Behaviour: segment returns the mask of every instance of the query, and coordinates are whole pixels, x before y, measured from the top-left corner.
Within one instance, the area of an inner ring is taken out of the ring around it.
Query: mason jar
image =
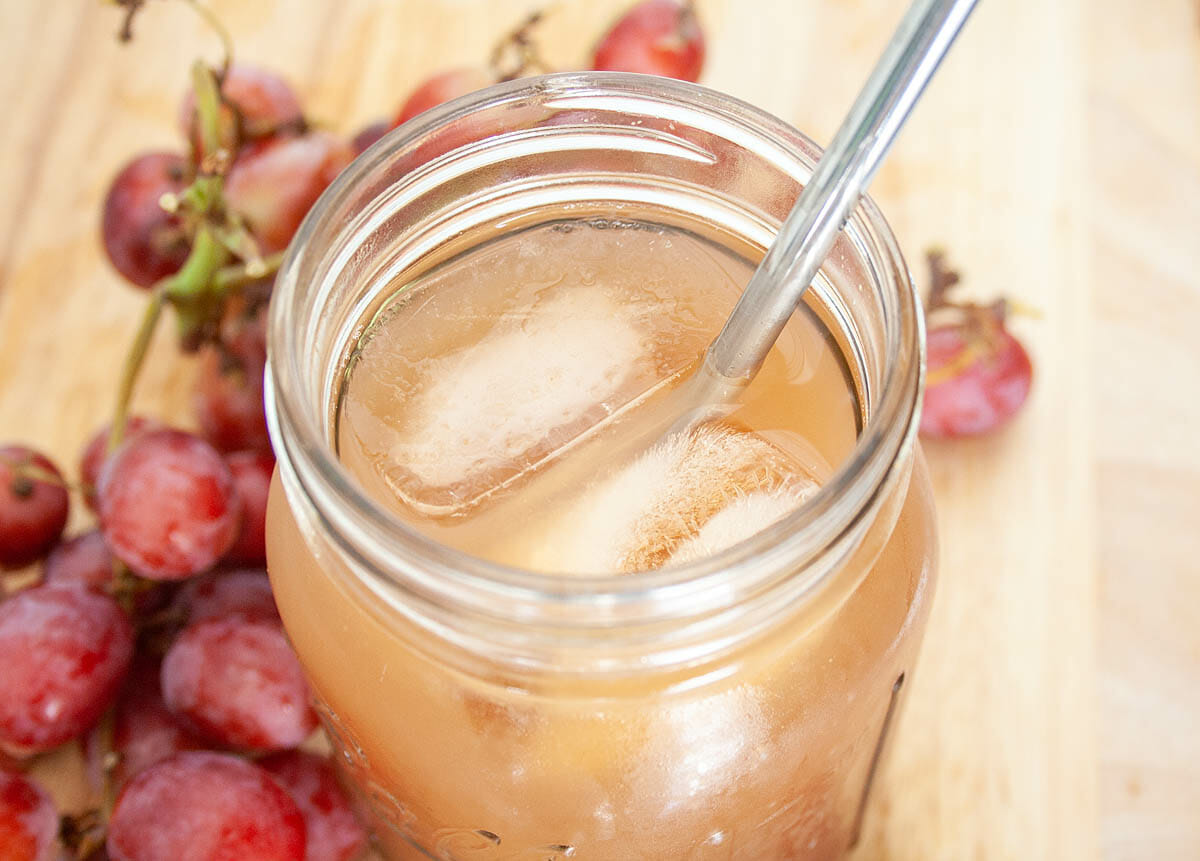
[[[504,83],[431,110],[383,138],[344,172],[307,216],[278,276],[271,309],[267,409],[278,461],[268,514],[268,568],[286,628],[304,667],[340,768],[367,808],[383,854],[393,859],[833,859],[853,846],[885,742],[913,668],[933,588],[936,544],[930,486],[915,438],[923,378],[923,322],[910,277],[892,234],[873,203],[865,198],[851,216],[805,301],[843,357],[857,413],[853,448],[817,491],[794,512],[737,545],[697,562],[616,577],[555,575],[499,565],[437,542],[368,492],[339,459],[335,442],[338,396],[357,337],[388,286],[512,230],[565,217],[632,217],[689,231],[754,262],[762,256],[821,153],[798,131],[746,103],[691,84],[619,73],[571,73]]]

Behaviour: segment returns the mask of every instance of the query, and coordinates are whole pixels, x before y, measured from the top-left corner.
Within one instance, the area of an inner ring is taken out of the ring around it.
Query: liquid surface
[[[760,372],[728,419],[668,438],[626,462],[612,462],[613,440],[638,411],[654,410],[665,393],[688,374],[724,321],[754,269],[753,263],[692,234],[646,222],[558,221],[510,234],[465,252],[412,283],[397,284],[365,328],[343,376],[336,435],[339,456],[370,493],[418,529],[444,543],[494,561],[539,571],[596,574],[644,570],[696,560],[743,540],[797,508],[853,449],[858,410],[841,355],[814,314],[805,308],[794,316]]]
[[[699,662],[663,631],[616,627],[596,660],[567,637],[541,637],[538,617],[493,656],[494,628],[467,614],[444,629],[412,614],[381,607],[324,523],[304,506],[289,509],[278,478],[270,498],[268,552],[279,609],[313,687],[339,763],[366,798],[386,857],[393,859],[569,858],[573,861],[843,859],[857,829],[865,791],[927,614],[935,545],[929,484],[919,457],[911,478],[884,494],[855,551],[840,560],[823,600],[784,607],[743,646]],[[475,555],[548,572],[617,572],[684,563],[739,540],[792,509],[850,455],[857,435],[857,405],[839,352],[814,313],[798,312],[729,420],[662,443],[632,462],[604,462],[606,437],[623,438],[624,418],[652,411],[713,337],[754,269],[751,262],[690,234],[650,225],[550,223],[478,246],[414,281],[387,285],[344,374],[336,436],[340,458],[367,491],[415,528]],[[701,635],[719,643],[748,617],[740,614]],[[458,634],[484,635],[487,648],[462,647]]]

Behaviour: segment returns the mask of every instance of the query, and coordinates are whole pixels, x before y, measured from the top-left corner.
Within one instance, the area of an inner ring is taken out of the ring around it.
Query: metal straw
[[[877,64],[795,204],[722,329],[707,351],[702,374],[725,398],[742,389],[753,378],[824,261],[832,245],[914,105],[975,5],[976,0],[916,0],[905,14]]]

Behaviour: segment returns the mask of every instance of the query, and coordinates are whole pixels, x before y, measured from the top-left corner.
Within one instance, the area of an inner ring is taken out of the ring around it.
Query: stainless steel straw
[[[836,237],[859,200],[908,115],[974,7],[977,0],[916,0],[905,14],[871,74],[722,329],[709,348],[698,376],[706,378],[705,389],[715,401],[731,398],[753,378],[824,261]]]

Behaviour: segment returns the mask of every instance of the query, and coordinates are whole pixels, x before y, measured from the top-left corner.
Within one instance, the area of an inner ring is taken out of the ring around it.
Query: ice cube
[[[426,383],[405,402],[405,424],[387,452],[389,484],[407,501],[426,510],[469,503],[590,428],[628,399],[635,382],[649,378],[654,372],[648,352],[648,338],[631,312],[599,288],[579,288],[553,294],[507,325],[499,325],[474,345],[428,361],[420,374]]]
[[[729,547],[770,525],[800,505],[818,487],[815,480],[779,449],[756,434],[726,425],[707,425],[664,439],[624,467],[588,488],[550,523],[533,554],[532,567],[539,570],[594,574],[642,571],[690,561]]]
[[[757,492],[737,498],[715,514],[691,537],[679,543],[668,559],[668,564],[675,565],[696,561],[715,554],[747,539],[780,520],[795,509],[816,490],[816,483],[799,486],[794,482],[786,488]]]
[[[525,490],[550,464],[598,436],[618,418],[670,389],[702,354],[737,298],[739,263],[684,233],[662,228],[600,219],[586,222],[550,223],[484,242],[414,278],[398,282],[361,331],[339,396],[337,437],[340,458],[371,492],[409,518],[444,521],[433,528],[459,528]]]

